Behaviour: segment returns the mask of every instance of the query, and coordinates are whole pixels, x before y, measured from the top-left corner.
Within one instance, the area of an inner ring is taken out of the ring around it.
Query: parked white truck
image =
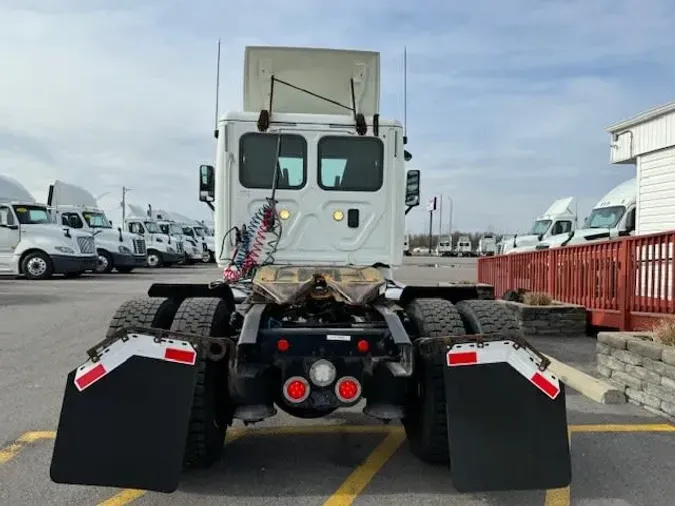
[[[163,234],[157,222],[146,214],[140,207],[131,204],[127,204],[132,214],[125,219],[124,225],[128,231],[145,239],[147,250],[147,266],[153,268],[173,265],[183,261],[183,253],[178,251],[179,246],[173,241],[169,235]]]
[[[539,243],[547,243],[554,237],[566,238],[576,227],[577,218],[576,213],[571,210],[574,197],[566,197],[556,201],[548,208],[546,212],[535,220],[532,227],[528,233],[523,235],[514,235],[512,238],[502,241],[500,248],[502,254],[508,254],[532,251],[536,250]]]
[[[452,245],[452,241],[451,237],[446,239],[440,240],[438,246],[436,250],[437,255],[444,257],[455,256]]]
[[[616,186],[600,199],[586,219],[583,228],[573,230],[568,233],[552,237],[538,245],[536,249],[542,249],[585,244],[592,242],[599,242],[635,234],[636,200],[636,179],[632,178]]]
[[[95,269],[97,262],[94,237],[89,233],[58,225],[54,222],[46,205],[39,204],[20,182],[6,176],[0,176],[0,273],[7,274],[22,275],[28,279],[48,279],[54,274],[62,274],[67,277],[77,277],[86,271]]]
[[[461,257],[470,257],[474,256],[474,253],[470,237],[465,235],[459,237],[456,246],[456,256]]]
[[[96,198],[84,188],[57,180],[49,187],[48,204],[55,223],[91,233],[94,236],[98,261],[94,271],[98,273],[109,273],[114,269],[121,273],[130,273],[134,268],[146,266],[147,257],[147,251],[145,239],[137,235],[125,232],[119,227],[115,230],[112,223],[106,215],[104,210],[98,206]]]
[[[492,256],[496,254],[497,248],[497,244],[495,235],[491,233],[486,233],[479,239],[477,252],[479,256]]]
[[[208,235],[206,227],[201,223],[186,216],[179,213],[172,212],[168,213],[172,220],[182,228],[183,235],[194,242],[200,253],[200,260],[205,263],[211,262],[215,262],[215,241],[213,237]]]
[[[190,265],[202,260],[203,254],[203,247],[190,235],[186,234],[182,225],[173,219],[172,213],[162,210],[151,211],[153,218],[156,219],[161,231],[166,234],[171,236],[176,245],[180,245],[177,249],[183,253],[183,263]]]

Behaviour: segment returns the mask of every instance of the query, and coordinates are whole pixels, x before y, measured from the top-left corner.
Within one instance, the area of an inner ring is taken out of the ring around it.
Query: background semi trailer
[[[127,301],[116,311],[104,340],[90,349],[88,360],[72,370],[67,379],[50,472],[52,481],[171,492],[177,489],[182,469],[211,467],[222,458],[227,428],[236,420],[250,425],[275,416],[279,409],[298,418],[318,418],[355,405],[375,420],[402,423],[412,453],[426,462],[452,468],[452,483],[459,492],[560,488],[571,484],[571,471],[564,385],[548,370],[548,360],[525,341],[511,311],[496,301],[490,285],[411,286],[393,279],[393,268],[402,264],[405,211],[420,205],[420,171],[404,167],[413,156],[405,149],[401,123],[379,117],[380,55],[375,52],[298,48],[248,47],[245,55],[243,111],[226,112],[217,123],[217,165],[199,167],[199,197],[214,208],[217,258],[224,277],[205,284],[153,284],[145,297]],[[355,105],[348,112],[334,103]]]

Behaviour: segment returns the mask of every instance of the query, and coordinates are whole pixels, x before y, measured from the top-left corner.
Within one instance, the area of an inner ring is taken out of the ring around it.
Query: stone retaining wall
[[[587,320],[587,312],[584,306],[556,302],[550,305],[540,306],[508,301],[500,301],[513,311],[525,336],[582,336],[586,334]]]
[[[597,339],[597,373],[625,392],[629,402],[643,407],[651,412],[675,418],[675,347],[666,346],[650,341],[648,333],[612,332],[599,332]]]

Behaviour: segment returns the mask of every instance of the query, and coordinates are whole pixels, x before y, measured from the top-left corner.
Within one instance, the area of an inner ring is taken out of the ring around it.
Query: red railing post
[[[625,239],[620,241],[618,253],[618,267],[615,271],[618,277],[617,288],[617,298],[618,308],[620,316],[619,320],[620,330],[625,331],[630,329],[631,308],[630,304],[634,294],[629,294],[629,290],[632,283],[629,283],[629,278],[631,271],[630,252],[629,245],[630,239]]]
[[[547,289],[546,291],[551,297],[556,298],[555,292],[556,288],[557,258],[556,260],[556,250],[550,248],[547,252],[547,268],[548,266],[547,275]]]
[[[513,259],[513,255],[507,255],[507,290],[514,290],[517,288],[514,283],[514,276]]]

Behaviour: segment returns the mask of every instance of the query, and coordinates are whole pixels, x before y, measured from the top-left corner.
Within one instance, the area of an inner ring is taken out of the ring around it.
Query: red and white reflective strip
[[[74,382],[79,391],[82,391],[90,386],[121,365],[133,356],[137,356],[190,365],[195,365],[197,356],[196,351],[192,344],[186,341],[174,340],[163,340],[156,342],[153,336],[138,334],[129,334],[126,342],[121,339],[114,342],[100,352],[100,357],[98,361],[94,362],[90,359],[77,369]]]
[[[538,367],[541,359],[526,348],[519,347],[512,340],[485,342],[481,348],[474,343],[456,344],[449,348],[446,357],[448,367],[502,363],[507,363],[550,398],[555,399],[560,392],[560,384],[558,378],[547,370],[541,371]]]

